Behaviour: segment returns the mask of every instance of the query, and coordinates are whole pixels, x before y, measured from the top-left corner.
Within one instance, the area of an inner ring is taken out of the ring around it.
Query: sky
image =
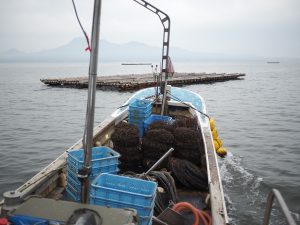
[[[259,56],[300,58],[300,0],[295,0],[147,0],[168,14],[171,19],[171,45],[193,51],[204,53],[216,53]],[[71,0],[0,0],[0,52],[13,48],[27,52],[31,52],[58,47],[69,42],[74,38],[82,36],[80,28],[76,20]],[[112,42],[121,44],[132,41],[139,41],[154,46],[162,46],[162,26],[157,16],[131,0],[102,0],[102,8],[100,38]],[[75,0],[80,19],[87,32],[91,33],[93,5],[93,0]]]

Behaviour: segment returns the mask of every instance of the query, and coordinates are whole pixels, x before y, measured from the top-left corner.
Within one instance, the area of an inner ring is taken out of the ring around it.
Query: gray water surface
[[[300,120],[300,63],[284,62],[277,64],[267,64],[263,62],[247,62],[245,63],[174,63],[175,69],[179,72],[237,72],[246,73],[246,78],[242,80],[200,85],[193,85],[184,87],[202,95],[206,101],[208,113],[216,119],[216,126],[225,146],[230,152],[227,158],[220,160],[220,166],[229,215],[232,223],[240,225],[257,224],[262,224],[263,211],[268,192],[273,188],[279,189],[285,198],[296,220],[300,221]],[[87,74],[88,66],[84,64],[0,64],[0,194],[8,190],[15,189],[57,157],[82,136],[85,116],[87,90],[82,90],[63,88],[51,88],[42,84],[39,79],[49,77],[81,76]],[[95,124],[102,121],[128,98],[132,93],[125,92],[103,91],[97,90]],[[99,67],[99,72],[104,75],[134,73],[151,71],[149,67],[127,68],[121,67],[120,64],[104,64]],[[272,214],[273,224],[285,224],[280,212],[277,208]]]

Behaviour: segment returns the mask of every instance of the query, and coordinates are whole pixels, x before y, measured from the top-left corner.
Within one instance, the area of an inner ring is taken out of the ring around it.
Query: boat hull
[[[202,97],[196,93],[180,88],[172,87],[171,90],[170,100],[167,105],[174,107],[184,108],[192,115],[195,117],[199,128],[201,128],[201,134],[204,141],[205,156],[207,169],[208,180],[211,212],[213,224],[227,224],[228,220],[224,197],[217,156],[214,147],[213,140],[208,119],[206,116],[206,108],[205,103]],[[40,195],[46,197],[59,198],[65,185],[66,162],[67,152],[69,150],[82,148],[82,140],[79,140],[64,153],[46,167],[32,178],[16,190],[21,193],[22,198],[32,195]],[[135,93],[132,97],[100,124],[94,128],[94,145],[107,145],[110,140],[111,135],[114,131],[116,125],[128,117],[128,105],[136,99],[151,99],[151,96],[155,96],[155,88],[146,88]]]

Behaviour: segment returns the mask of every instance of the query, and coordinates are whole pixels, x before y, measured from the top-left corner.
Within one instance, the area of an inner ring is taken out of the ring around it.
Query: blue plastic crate
[[[8,219],[11,224],[18,225],[29,225],[33,224],[44,225],[49,225],[50,223],[51,222],[46,219],[38,218],[25,215],[9,215],[9,217]],[[51,221],[54,224],[59,222],[57,221]]]
[[[164,116],[152,114],[151,116],[144,121],[144,129],[147,130],[147,128],[150,127],[148,126],[154,122],[159,121],[161,121],[166,123],[170,123],[169,124],[173,122],[172,117],[166,116]]]
[[[145,110],[141,109],[129,109],[128,112],[129,116],[134,116],[143,117],[148,116],[152,113],[152,109],[150,106],[150,108]]]
[[[151,113],[147,114],[140,116],[142,115],[137,115],[135,114],[133,115],[129,113],[128,118],[128,119],[133,120],[139,121],[143,121],[150,117]]]
[[[139,221],[138,225],[152,225],[152,214],[151,216],[143,217],[141,216],[137,219],[139,219]]]
[[[118,164],[111,164],[113,165],[109,165],[101,167],[91,168],[91,172],[90,176],[93,177],[95,177],[101,174],[102,173],[111,173],[115,174],[119,171],[118,168]],[[74,164],[70,164],[68,165],[67,166],[67,171],[72,173],[77,175],[78,171],[77,167],[74,166]]]
[[[67,187],[71,187],[76,190],[80,190],[80,187],[81,183],[77,177],[75,173],[74,175],[72,172],[67,172],[66,180],[67,182]],[[93,177],[91,177],[89,178],[91,182],[91,178],[93,179]]]
[[[107,174],[102,174],[93,180],[91,186],[90,195],[99,198],[116,201],[129,204],[141,206],[151,206],[155,200],[157,184],[155,182],[142,180],[142,179],[131,178],[122,176]]]
[[[68,193],[72,199],[78,202],[80,201],[81,191],[81,183],[77,177],[77,174],[67,169],[67,175],[66,177],[67,185],[66,189]],[[90,182],[90,183],[100,174],[98,174],[94,176],[91,174],[89,178]],[[118,167],[116,170],[112,171],[108,172],[112,174],[117,174],[119,170]]]
[[[76,173],[75,175],[73,172],[67,171],[67,177],[66,175],[67,182],[67,186],[72,186],[74,189],[79,190],[80,190],[81,186],[81,182],[79,180]],[[90,175],[89,178],[89,179],[92,184],[92,181],[98,176],[94,176]],[[110,174],[118,174],[116,173],[120,170],[114,170],[116,171],[111,171]]]
[[[138,126],[139,132],[139,136],[142,137],[143,137],[144,131],[145,130],[144,127],[144,120],[139,121],[135,120],[129,118],[128,121],[128,123],[136,126],[137,128]]]
[[[80,190],[76,190],[70,186],[67,186],[66,189],[66,191],[69,197],[71,197],[72,200],[78,202],[82,201],[81,200],[81,192]]]
[[[143,137],[144,135],[144,129],[140,129],[142,130],[139,130],[139,137]]]
[[[144,120],[140,121],[135,120],[131,119],[128,119],[128,123],[136,126],[139,128],[143,129],[144,127]]]
[[[75,201],[79,202],[81,198],[81,183],[77,177],[77,175],[71,172],[67,171],[67,174],[66,179],[67,183],[66,190],[70,197]],[[95,177],[90,176],[89,179],[91,184]]]
[[[133,111],[132,112],[136,110],[140,111],[144,111],[145,112],[149,110],[150,109],[152,109],[152,102],[150,100],[142,99],[144,100],[136,99],[134,101],[129,104],[129,111]]]
[[[96,147],[92,148],[92,152],[91,167],[93,168],[97,168],[112,165],[118,164],[118,159],[121,155],[119,153],[107,147],[103,146],[99,147]],[[83,148],[78,150],[72,150],[68,151],[67,164],[68,166],[72,168],[76,168],[76,173],[78,173],[78,170],[82,168],[84,164],[84,152]]]
[[[70,186],[76,190],[80,190],[81,188],[81,183],[77,177],[76,174],[74,174],[70,172],[68,172],[66,177],[67,183],[67,187],[71,187]],[[95,177],[90,176],[89,179],[91,183],[95,178]]]
[[[116,208],[131,208],[136,209],[139,216],[143,216],[144,217],[153,215],[153,211],[155,203],[154,201],[151,206],[143,206],[131,204],[125,202],[121,202],[110,200],[105,199],[93,196],[94,195],[90,195],[90,204],[94,204],[95,205],[111,207]]]

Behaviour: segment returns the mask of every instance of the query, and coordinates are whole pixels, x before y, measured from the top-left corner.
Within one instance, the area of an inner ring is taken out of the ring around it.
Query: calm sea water
[[[300,112],[300,63],[284,62],[277,64],[267,64],[263,62],[248,62],[244,63],[203,63],[195,64],[179,63],[174,65],[176,70],[182,72],[245,72],[247,77],[243,80],[209,84],[185,86],[186,88],[201,94],[206,101],[209,115],[214,116],[219,134],[230,153],[226,159],[220,159],[220,168],[230,217],[233,224],[241,225],[262,223],[263,213],[268,192],[273,188],[279,189],[285,198],[296,220],[300,222]],[[53,160],[82,136],[85,116],[87,90],[56,88],[51,88],[42,84],[39,79],[49,77],[81,76],[87,74],[88,66],[84,64],[0,64],[0,160],[0,193],[16,188]],[[132,93],[125,93],[109,91],[97,91],[95,123],[101,122],[117,107],[121,105]],[[118,64],[104,64],[98,68],[102,75],[150,72],[150,67],[122,67]],[[285,224],[280,212],[277,207],[272,214],[273,224]]]

